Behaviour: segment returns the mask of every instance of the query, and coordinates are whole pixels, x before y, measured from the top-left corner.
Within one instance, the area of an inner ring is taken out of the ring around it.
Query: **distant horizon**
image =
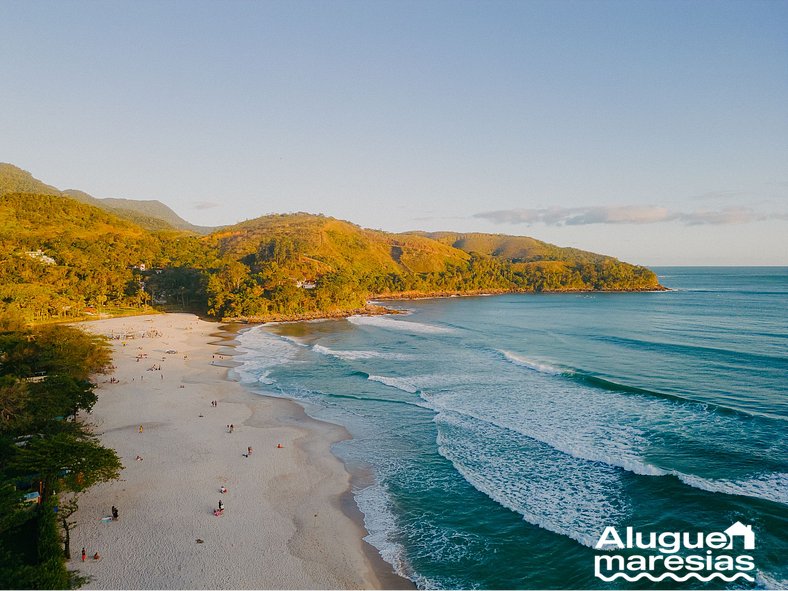
[[[788,35],[788,3],[753,0],[635,2],[560,0],[446,2],[442,0],[360,3],[356,1],[174,2],[4,1],[0,32],[5,84],[0,100],[0,159],[8,158],[57,187],[77,187],[93,196],[159,200],[196,225],[227,225],[271,211],[317,211],[370,228],[385,220],[386,229],[516,234],[651,265],[788,265]]]

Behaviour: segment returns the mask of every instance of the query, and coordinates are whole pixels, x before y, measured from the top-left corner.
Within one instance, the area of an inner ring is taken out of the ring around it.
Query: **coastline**
[[[373,316],[402,314],[403,310],[396,308],[389,308],[379,303],[391,302],[459,298],[486,297],[515,294],[526,295],[596,294],[655,293],[674,291],[670,288],[660,285],[654,287],[639,289],[621,289],[601,290],[579,289],[566,289],[535,291],[504,289],[486,289],[459,291],[441,291],[425,292],[411,291],[380,295],[374,294],[370,296],[365,307],[354,309],[329,312],[316,312],[297,314],[273,314],[262,317],[225,317],[221,319],[221,324],[240,325],[251,325],[272,324],[339,319],[355,316]]]
[[[375,478],[368,474],[360,474],[352,470],[337,456],[332,453],[333,456],[338,459],[349,478],[347,489],[339,496],[340,507],[343,513],[356,524],[362,544],[362,549],[380,584],[379,589],[417,589],[414,582],[396,573],[393,567],[381,557],[377,549],[364,539],[368,534],[364,524],[364,515],[358,507],[353,496],[353,485],[360,482],[366,485],[371,484],[370,479]],[[335,435],[330,442],[329,451],[334,444],[353,437],[345,427],[311,417],[303,406],[294,400],[266,394],[248,392],[252,395],[282,401],[294,406],[292,421],[298,424],[304,424],[320,428],[323,424],[335,429]],[[251,326],[236,323],[226,324],[222,323],[215,334],[221,340],[208,344],[214,344],[231,350],[224,354],[231,356],[239,354],[234,350],[238,343],[234,338],[243,331],[248,330]],[[241,364],[232,360],[225,366],[229,367],[224,377],[229,381],[238,382],[229,376],[229,369]],[[327,318],[309,319],[312,320],[332,320],[340,317],[333,316]],[[278,323],[301,322],[310,320],[278,321]],[[304,450],[308,452],[322,453],[322,449],[312,450]],[[390,311],[385,313],[401,314],[401,311]]]
[[[501,289],[484,289],[460,291],[443,291],[423,292],[413,291],[382,295],[375,295],[370,298],[370,303],[379,302],[394,302],[404,300],[443,299],[465,297],[485,297],[514,294],[529,295],[578,294],[607,294],[630,293],[657,293],[673,290],[660,285],[656,287],[629,289],[603,289],[599,290],[587,289],[562,289],[535,291],[531,290]]]
[[[94,487],[81,496],[69,567],[91,578],[85,588],[104,589],[113,588],[414,588],[411,582],[398,576],[362,538],[367,534],[347,503],[351,475],[330,450],[332,443],[350,436],[342,427],[309,418],[301,406],[290,400],[255,394],[228,377],[237,329],[203,321],[190,313],[103,319],[80,325],[98,334],[147,331],[149,337],[112,341],[114,373],[99,377],[98,402],[87,420],[105,445],[115,448],[125,467],[120,480]],[[84,545],[89,556],[98,551],[101,560],[80,561],[80,550]],[[220,518],[211,514],[220,497],[227,509]],[[112,505],[119,507],[119,521],[106,520]],[[220,495],[219,486],[226,486],[229,492]],[[247,445],[255,452],[244,457]],[[233,434],[225,427],[234,424]]]

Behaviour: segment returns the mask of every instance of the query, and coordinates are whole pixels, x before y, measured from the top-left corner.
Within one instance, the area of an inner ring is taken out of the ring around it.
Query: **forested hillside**
[[[528,238],[475,234],[462,237],[455,234],[430,235],[422,233],[393,234],[361,228],[351,223],[327,217],[300,213],[262,217],[227,228],[206,238],[223,259],[232,262],[209,278],[209,312],[221,317],[265,317],[295,314],[308,315],[320,311],[336,311],[361,306],[368,297],[406,297],[506,291],[635,290],[659,288],[656,276],[646,268],[633,266],[608,257],[571,249],[563,249]],[[506,244],[519,246],[501,250]]]
[[[139,224],[65,195],[14,192],[0,196],[0,311],[29,321],[68,320],[106,314],[131,313],[145,309],[188,309],[217,318],[264,320],[346,314],[363,308],[369,299],[481,293],[586,290],[659,290],[658,278],[649,270],[594,253],[558,247],[531,238],[500,235],[414,232],[398,234],[366,229],[335,218],[303,213],[266,216],[225,228],[206,236],[172,229],[167,222]],[[19,185],[41,189],[49,186],[22,175],[4,186]]]
[[[128,310],[141,309],[151,302],[151,288],[146,288],[147,270],[154,265],[174,272],[182,255],[191,264],[190,253],[195,247],[202,252],[202,247],[196,238],[171,232],[152,233],[132,223],[92,206],[83,204],[65,197],[16,193],[0,196],[0,311],[20,316],[29,321],[79,318],[100,312],[115,313],[121,308]]]
[[[0,195],[15,193],[24,193],[65,196],[97,207],[149,230],[184,230],[202,234],[210,233],[214,228],[196,226],[184,220],[171,209],[159,201],[153,200],[138,200],[115,198],[96,198],[82,191],[70,189],[62,191],[35,178],[28,172],[8,163],[0,163]]]

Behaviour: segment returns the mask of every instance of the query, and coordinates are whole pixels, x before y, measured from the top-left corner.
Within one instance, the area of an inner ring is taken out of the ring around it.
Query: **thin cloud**
[[[711,191],[689,197],[689,199],[698,201],[705,201],[712,200],[717,201],[722,200],[741,199],[748,196],[747,192],[732,190],[718,190],[716,191]]]
[[[202,210],[215,208],[221,206],[221,204],[213,202],[205,201],[196,202],[193,206],[193,210],[194,209]]]
[[[689,225],[716,225],[739,224],[772,219],[788,219],[788,214],[774,213],[769,214],[755,211],[748,208],[729,208],[717,210],[701,210],[690,212],[672,211],[664,207],[648,206],[596,206],[594,207],[567,208],[518,209],[500,210],[477,213],[473,217],[488,220],[496,224],[531,224],[540,223],[557,226],[604,224],[647,224],[676,221]]]

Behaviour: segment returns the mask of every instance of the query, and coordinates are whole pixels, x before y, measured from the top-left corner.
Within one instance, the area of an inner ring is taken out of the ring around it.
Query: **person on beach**
[[[219,511],[223,511],[224,510],[224,506],[222,501],[220,499],[218,502],[218,509]]]
[[[97,551],[93,556],[93,559],[96,560],[100,560],[101,557]]]
[[[87,548],[83,547],[81,553],[81,558],[82,562],[85,562],[86,558],[86,549]]]
[[[227,488],[226,487],[222,485],[220,488],[220,493],[224,494],[225,493],[227,492]]]
[[[143,430],[143,425],[140,425],[138,431],[139,433],[143,433],[144,429]]]
[[[114,520],[118,520],[119,514],[119,512],[117,508],[113,505],[111,509],[112,519]]]
[[[250,456],[251,456],[253,451],[252,447],[248,447],[247,450],[247,455]]]

